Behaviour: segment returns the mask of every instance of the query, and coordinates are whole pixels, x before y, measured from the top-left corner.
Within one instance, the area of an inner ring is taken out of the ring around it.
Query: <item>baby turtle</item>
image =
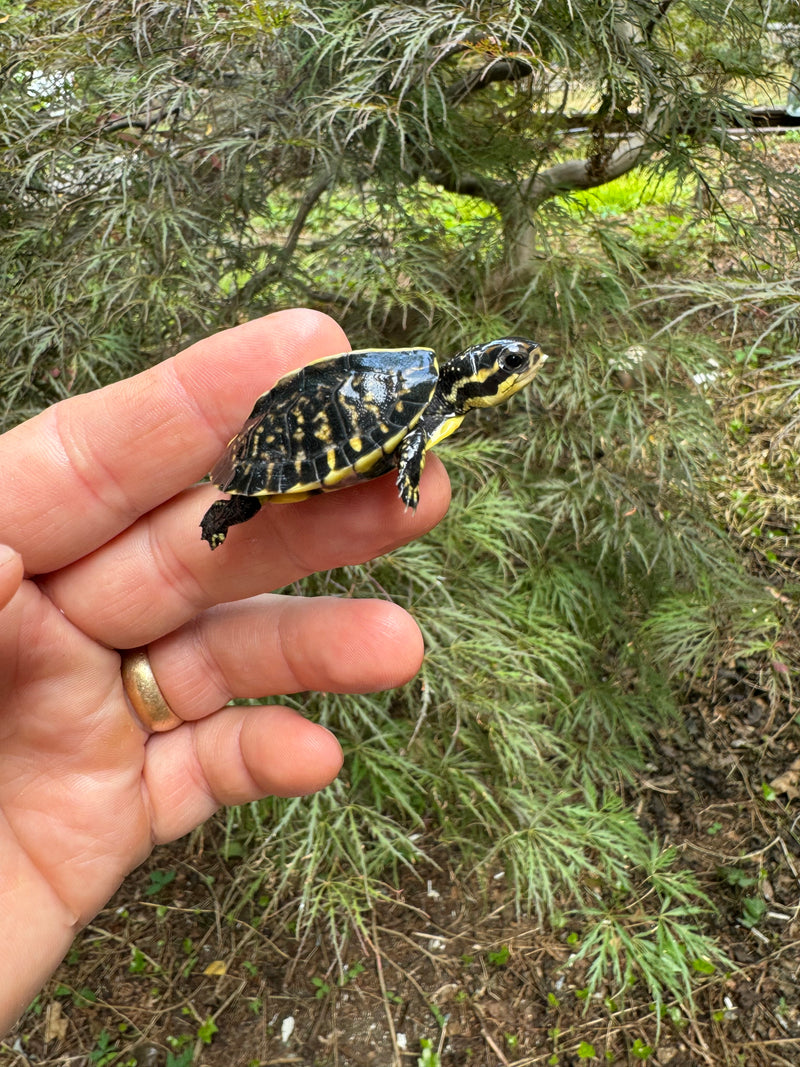
[[[265,501],[294,502],[316,493],[337,490],[360,480],[376,477],[396,468],[399,497],[407,507],[416,508],[419,500],[419,483],[427,450],[456,430],[469,409],[499,404],[531,382],[546,358],[537,343],[517,336],[468,347],[440,366],[434,351],[428,348],[361,350],[319,359],[286,375],[256,401],[252,412],[210,474],[211,481],[232,498],[215,502],[201,519],[202,537],[214,549],[224,542],[229,527],[246,521],[255,515]]]

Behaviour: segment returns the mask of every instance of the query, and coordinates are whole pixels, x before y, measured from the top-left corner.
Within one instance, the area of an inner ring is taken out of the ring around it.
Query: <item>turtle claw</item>
[[[397,480],[397,486],[400,498],[406,508],[410,508],[415,511],[419,503],[419,485],[413,483],[404,472],[399,472]]]

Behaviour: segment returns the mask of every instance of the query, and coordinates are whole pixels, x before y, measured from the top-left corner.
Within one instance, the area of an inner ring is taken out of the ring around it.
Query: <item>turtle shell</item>
[[[438,380],[438,365],[433,350],[425,348],[354,351],[317,360],[282,377],[273,388],[259,398],[245,424],[211,472],[211,480],[228,494],[260,497],[285,495],[291,498],[372,476],[392,466],[386,459],[418,421],[433,396]]]

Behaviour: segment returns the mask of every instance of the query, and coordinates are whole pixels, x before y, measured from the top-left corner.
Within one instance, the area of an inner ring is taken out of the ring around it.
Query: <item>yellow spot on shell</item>
[[[334,470],[327,474],[323,479],[322,485],[323,489],[337,488],[342,484],[347,484],[355,480],[355,476],[352,469],[346,467],[342,469]]]
[[[360,474],[371,469],[377,460],[383,453],[379,450],[374,450],[359,458],[353,465],[355,473]]]
[[[361,452],[363,448],[363,441],[359,436],[355,436],[350,438],[349,442],[351,449],[355,452]]]
[[[263,494],[263,499],[267,500],[271,503],[294,503],[305,499],[312,495],[317,491],[316,487],[309,489],[299,488],[293,492],[289,492],[280,494]]]

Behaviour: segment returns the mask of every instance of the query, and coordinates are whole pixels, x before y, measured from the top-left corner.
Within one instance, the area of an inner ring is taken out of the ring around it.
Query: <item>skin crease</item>
[[[0,944],[14,968],[0,968],[0,1033],[13,1024],[66,952],[77,931],[106,903],[124,878],[156,845],[186,834],[222,805],[252,801],[266,795],[304,795],[327,785],[341,769],[341,748],[330,732],[283,706],[225,707],[231,698],[315,690],[358,693],[397,686],[413,676],[424,654],[419,630],[407,612],[388,602],[275,596],[270,590],[317,570],[365,561],[423,534],[442,518],[448,503],[447,479],[435,455],[427,462],[418,511],[405,511],[390,476],[296,504],[265,507],[213,553],[200,539],[199,520],[219,493],[211,485],[195,485],[211,467],[260,394],[290,368],[350,347],[337,325],[320,314],[299,310],[282,312],[215,335],[133,378],[62,402],[0,437],[5,500],[0,535]],[[148,735],[133,717],[121,686],[119,652],[144,643],[163,694],[185,724],[166,734]]]

